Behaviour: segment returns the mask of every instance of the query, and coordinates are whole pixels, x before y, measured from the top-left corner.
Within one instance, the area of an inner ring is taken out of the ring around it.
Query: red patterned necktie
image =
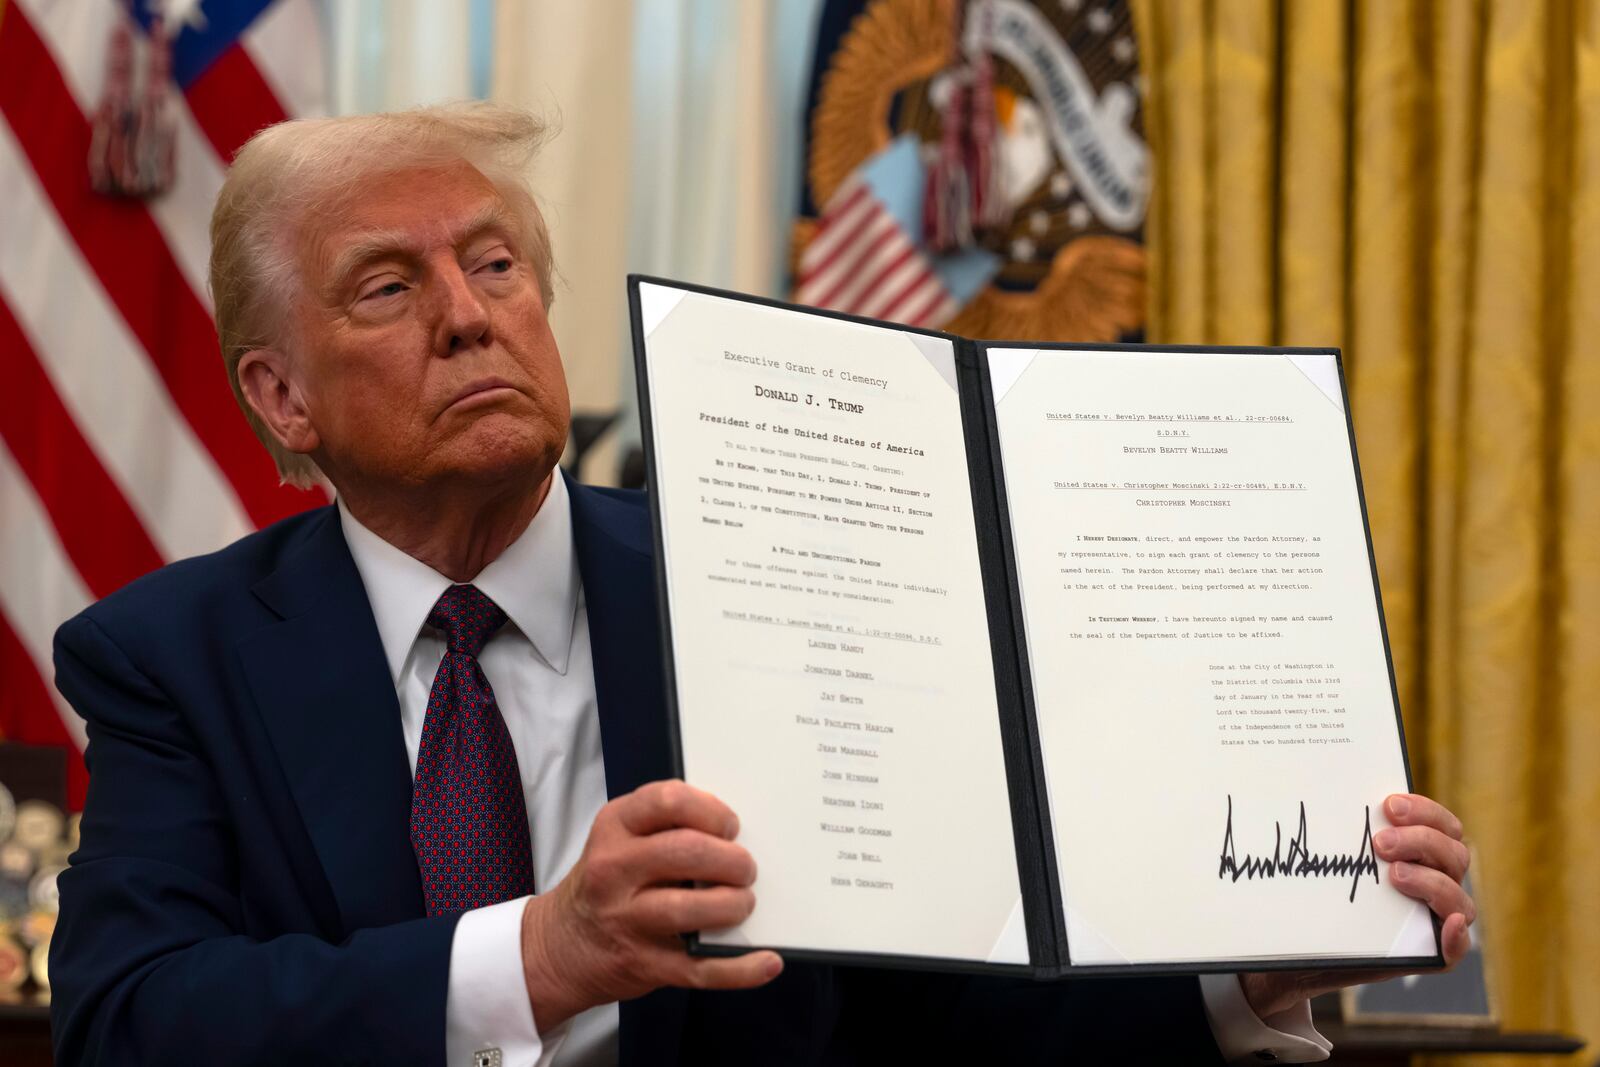
[[[439,599],[426,621],[446,636],[448,648],[431,687],[417,760],[410,825],[428,916],[451,914],[532,894],[534,886],[529,825],[516,754],[491,689],[477,658],[487,640],[508,620],[504,612],[473,585],[452,585]]]

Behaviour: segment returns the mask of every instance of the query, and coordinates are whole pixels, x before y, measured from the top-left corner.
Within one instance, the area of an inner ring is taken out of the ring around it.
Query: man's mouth
[[[455,408],[465,405],[470,406],[477,403],[489,403],[499,399],[503,399],[505,394],[516,392],[515,388],[505,379],[497,377],[486,377],[471,382],[455,396],[448,407]]]

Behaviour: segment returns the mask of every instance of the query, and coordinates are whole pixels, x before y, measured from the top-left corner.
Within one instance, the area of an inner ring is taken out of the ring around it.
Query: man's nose
[[[440,355],[454,354],[480,343],[488,333],[490,325],[490,314],[484,296],[474,288],[467,276],[457,264],[452,263],[438,270],[436,287],[437,299],[436,349]]]

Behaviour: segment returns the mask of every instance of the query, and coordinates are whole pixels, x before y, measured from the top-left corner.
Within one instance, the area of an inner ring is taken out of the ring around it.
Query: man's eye
[[[366,298],[385,297],[397,295],[405,290],[406,287],[404,283],[396,281],[391,282],[371,291],[367,294]]]
[[[486,266],[488,269],[496,273],[505,273],[512,269],[513,265],[513,261],[508,257],[503,257],[490,261]]]

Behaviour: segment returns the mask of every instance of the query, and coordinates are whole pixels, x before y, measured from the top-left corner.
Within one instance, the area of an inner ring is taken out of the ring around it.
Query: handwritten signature
[[[1364,808],[1364,831],[1358,852],[1353,856],[1346,854],[1323,855],[1310,852],[1305,803],[1300,802],[1298,832],[1289,842],[1287,855],[1283,855],[1281,824],[1275,822],[1275,845],[1271,856],[1258,858],[1247,854],[1241,862],[1235,855],[1232,800],[1229,794],[1226,826],[1220,859],[1219,878],[1230,875],[1233,882],[1247,878],[1352,876],[1349,900],[1352,904],[1363,875],[1370,874],[1375,885],[1379,882],[1377,860],[1372,851],[1372,834],[1370,822],[1370,809]]]

